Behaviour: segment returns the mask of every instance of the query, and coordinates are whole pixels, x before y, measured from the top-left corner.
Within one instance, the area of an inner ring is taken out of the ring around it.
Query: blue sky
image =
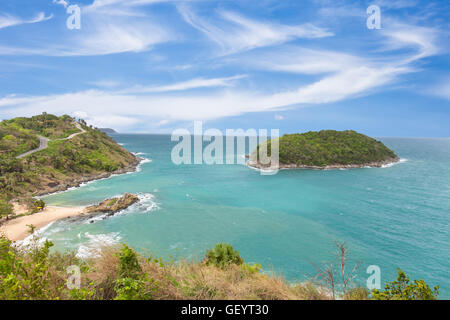
[[[37,114],[43,112],[79,116],[98,127],[111,127],[123,132],[169,133],[176,128],[190,128],[194,120],[205,120],[205,127],[225,128],[278,128],[284,133],[324,129],[352,129],[375,136],[450,137],[450,87],[449,32],[450,1],[393,0],[353,1],[331,0],[229,0],[225,1],[199,0],[183,1],[169,0],[16,0],[0,2],[0,119]],[[367,7],[374,4],[381,9],[381,29],[367,29]],[[70,15],[66,11],[71,4],[81,7],[81,29],[67,29],[66,22]]]

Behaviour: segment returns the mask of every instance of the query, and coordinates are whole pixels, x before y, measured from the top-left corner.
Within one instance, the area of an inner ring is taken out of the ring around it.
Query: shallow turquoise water
[[[315,274],[312,264],[332,260],[333,240],[345,241],[350,247],[352,259],[360,261],[359,282],[365,283],[367,265],[378,265],[381,269],[382,283],[395,278],[396,268],[400,267],[413,278],[424,278],[430,285],[440,284],[442,298],[450,298],[450,281],[447,274],[450,270],[450,139],[408,139],[386,138],[380,139],[406,161],[387,168],[371,168],[323,171],[305,170],[284,170],[273,176],[261,176],[259,172],[240,165],[173,165],[169,157],[173,145],[169,136],[155,135],[113,135],[115,139],[130,151],[144,153],[140,156],[151,160],[141,165],[140,172],[118,176],[87,184],[80,188],[47,197],[46,201],[53,205],[85,205],[126,192],[139,193],[143,200],[116,216],[94,222],[56,222],[44,231],[43,235],[54,241],[57,247],[77,250],[80,255],[93,254],[99,243],[125,242],[142,252],[164,257],[201,259],[208,248],[219,242],[228,242],[238,249],[246,261],[261,263],[265,271],[280,273],[293,282]]]

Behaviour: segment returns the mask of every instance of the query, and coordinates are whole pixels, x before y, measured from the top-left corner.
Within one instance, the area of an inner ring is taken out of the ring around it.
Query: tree
[[[208,265],[214,265],[220,268],[225,268],[231,264],[241,265],[245,262],[240,256],[238,251],[233,249],[231,245],[227,243],[219,243],[212,249],[207,251],[205,259],[205,263]]]
[[[424,280],[415,280],[411,282],[409,277],[405,273],[405,272],[398,268],[398,275],[397,280],[387,283],[385,287],[385,291],[380,291],[376,289],[372,290],[372,299],[377,300],[437,300],[439,293],[439,286],[436,286],[432,289],[428,286]]]
[[[13,214],[13,208],[10,202],[5,199],[1,199],[0,197],[0,217],[5,217],[9,215]]]
[[[317,272],[315,279],[315,281],[329,290],[332,299],[336,299],[338,289],[341,292],[343,297],[348,297],[349,293],[354,289],[353,285],[353,281],[356,276],[356,272],[358,268],[358,263],[355,263],[351,269],[347,270],[348,254],[349,252],[347,247],[344,242],[335,241],[336,250],[334,254],[337,259],[336,268],[334,262],[329,262],[322,265],[322,267],[314,266]]]

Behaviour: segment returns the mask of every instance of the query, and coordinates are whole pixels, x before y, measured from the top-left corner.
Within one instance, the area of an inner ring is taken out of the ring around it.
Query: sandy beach
[[[8,238],[13,241],[22,240],[29,236],[29,227],[26,226],[31,224],[35,226],[37,230],[44,227],[50,223],[58,220],[79,215],[83,213],[84,207],[64,207],[48,206],[41,212],[32,215],[20,217],[15,219],[10,220],[6,222],[0,226],[0,233],[2,233]]]

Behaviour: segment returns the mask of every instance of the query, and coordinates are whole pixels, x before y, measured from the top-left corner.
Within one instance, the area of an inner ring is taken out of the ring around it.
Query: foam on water
[[[45,227],[41,228],[30,235],[24,239],[19,241],[16,241],[15,244],[17,247],[24,248],[28,247],[36,243],[41,246],[47,239],[46,231],[56,222],[52,222],[45,226]]]
[[[140,172],[142,171],[142,167],[140,167],[144,164],[153,162],[151,161],[153,160],[146,158],[140,158],[142,159],[136,168],[136,171],[134,172]]]
[[[142,194],[138,194],[139,200],[139,202],[134,206],[137,206],[139,210],[145,212],[143,213],[147,213],[154,210],[160,209],[159,205],[155,202],[155,197],[153,194],[149,193],[144,193]]]
[[[97,234],[90,234],[88,231],[83,234],[78,234],[78,238],[81,240],[85,240],[84,244],[81,244],[78,248],[76,256],[80,258],[90,258],[99,256],[102,248],[120,243],[121,237],[119,233]]]
[[[407,162],[409,160],[407,159],[402,158],[397,162],[396,162],[388,164],[382,166],[381,168],[388,168],[393,166],[396,165]]]

